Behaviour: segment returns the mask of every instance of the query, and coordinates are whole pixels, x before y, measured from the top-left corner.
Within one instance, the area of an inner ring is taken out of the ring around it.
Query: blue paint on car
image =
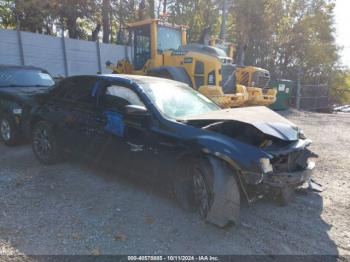
[[[105,127],[105,129],[114,134],[118,136],[123,137],[124,131],[124,127],[125,127],[122,115],[116,112],[109,111],[105,111],[104,114],[106,115],[107,119],[107,123]]]

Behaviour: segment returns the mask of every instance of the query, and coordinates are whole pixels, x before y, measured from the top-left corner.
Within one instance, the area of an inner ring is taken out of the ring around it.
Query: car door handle
[[[144,150],[144,145],[140,145],[134,144],[130,142],[127,142],[127,143],[129,146],[130,151],[135,152],[140,152]]]

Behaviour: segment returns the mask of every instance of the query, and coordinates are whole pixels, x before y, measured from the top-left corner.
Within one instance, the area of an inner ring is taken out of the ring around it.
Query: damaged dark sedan
[[[284,200],[288,200],[296,188],[309,181],[314,165],[312,153],[307,149],[311,142],[294,124],[265,107],[253,107],[223,110],[206,97],[184,84],[170,80],[150,77],[123,75],[100,75],[96,76],[77,76],[64,79],[44,98],[34,110],[28,128],[31,132],[33,152],[42,164],[55,164],[71,154],[120,170],[149,178],[170,180],[177,198],[184,208],[198,211],[203,218],[219,226],[224,226],[239,219],[241,196],[245,197],[249,202],[258,195],[274,193]]]
[[[12,146],[18,143],[25,133],[23,129],[26,117],[28,117],[28,113],[34,102],[36,96],[49,91],[53,87],[54,82],[51,76],[47,71],[37,67],[29,66],[0,65],[0,138],[7,146]]]

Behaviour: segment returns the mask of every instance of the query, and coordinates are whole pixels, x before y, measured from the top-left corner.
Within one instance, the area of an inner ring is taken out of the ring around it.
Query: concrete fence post
[[[98,65],[98,69],[99,73],[103,74],[102,73],[102,70],[101,57],[100,44],[98,39],[96,42],[97,57]]]
[[[68,77],[69,75],[68,64],[67,55],[65,39],[64,34],[64,29],[62,26],[62,35],[61,39],[62,47],[62,51],[64,63],[65,76]]]
[[[17,33],[18,43],[19,53],[22,67],[23,66],[25,66],[25,61],[23,45],[21,32],[20,29],[20,22],[17,16],[17,25],[16,29]]]

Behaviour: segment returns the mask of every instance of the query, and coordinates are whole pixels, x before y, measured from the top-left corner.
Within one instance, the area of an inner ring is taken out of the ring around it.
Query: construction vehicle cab
[[[130,24],[128,25],[129,31],[132,35],[132,42],[133,66],[135,71],[148,69],[148,66],[155,66],[162,63],[161,59],[164,51],[171,51],[179,49],[182,45],[186,44],[186,28],[183,26],[178,26],[165,23],[160,24],[158,19],[151,19]],[[150,65],[146,65],[149,61]]]
[[[235,45],[229,42],[223,41],[219,39],[215,38],[211,38],[209,41],[209,46],[216,47],[226,52],[227,56],[233,59],[235,58],[236,54],[236,49]]]
[[[240,85],[236,86],[234,68],[231,58],[227,57],[226,53],[219,49],[208,46],[198,46],[195,44],[186,45],[186,27],[172,24],[156,19],[150,19],[133,23],[128,25],[129,32],[131,36],[132,54],[130,59],[124,59],[115,64],[106,64],[115,73],[122,73],[155,76],[172,79],[177,81],[184,82],[213,100],[223,107],[235,107],[243,105],[249,97],[244,87]],[[223,88],[230,91],[224,94]]]

